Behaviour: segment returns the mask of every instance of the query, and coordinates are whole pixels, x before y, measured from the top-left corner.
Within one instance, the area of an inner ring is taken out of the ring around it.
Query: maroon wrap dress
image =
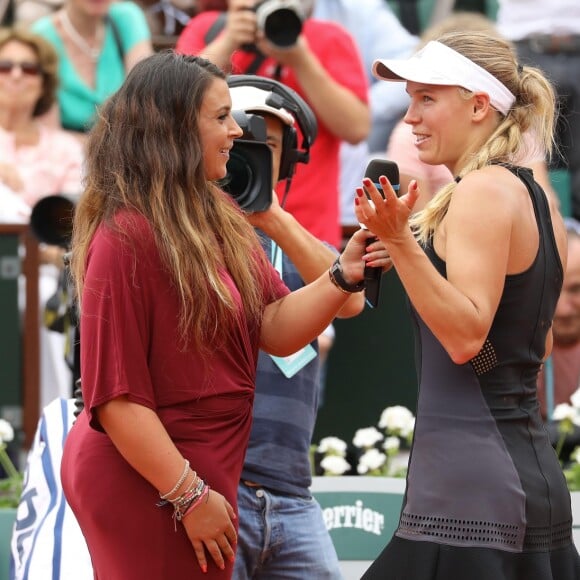
[[[258,322],[247,320],[241,307],[240,296],[227,272],[222,273],[235,296],[239,308],[236,327],[227,337],[222,348],[213,352],[208,365],[192,347],[183,348],[178,332],[179,302],[160,258],[148,223],[138,215],[124,212],[115,219],[125,235],[103,225],[97,232],[90,247],[86,280],[82,301],[81,332],[81,372],[85,408],[66,440],[61,472],[65,495],[77,518],[88,544],[96,579],[102,580],[160,580],[225,579],[231,576],[232,564],[227,562],[225,571],[219,570],[208,553],[208,573],[202,573],[185,530],[179,521],[175,532],[172,506],[157,507],[159,492],[124,460],[100,426],[94,408],[123,394],[131,401],[156,411],[173,441],[198,474],[235,507],[238,484],[250,431],[259,335]],[[266,304],[290,292],[272,267],[265,275],[273,284],[263,292]]]

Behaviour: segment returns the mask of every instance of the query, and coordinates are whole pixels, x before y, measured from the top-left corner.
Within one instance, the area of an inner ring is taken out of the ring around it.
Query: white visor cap
[[[505,116],[515,101],[515,97],[500,81],[487,71],[469,59],[438,41],[431,41],[422,49],[407,60],[395,60],[383,59],[375,60],[373,64],[373,74],[376,78],[389,81],[403,81],[407,80],[424,84],[454,86],[460,86],[472,92],[483,92],[489,95],[491,105]]]
[[[275,116],[280,119],[283,123],[290,126],[294,126],[294,116],[284,108],[277,108],[267,104],[266,101],[271,92],[251,86],[237,86],[230,88],[230,93],[232,100],[232,110],[241,110],[247,113],[253,112],[258,113],[267,113]]]

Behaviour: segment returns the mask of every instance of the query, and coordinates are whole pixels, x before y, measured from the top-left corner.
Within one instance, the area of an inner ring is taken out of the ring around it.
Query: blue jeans
[[[302,580],[309,578],[320,580],[337,580],[342,579],[338,558],[332,541],[324,523],[320,506],[315,499],[278,494],[260,487],[250,487],[240,482],[238,490],[239,530],[237,552],[234,568],[233,580]]]

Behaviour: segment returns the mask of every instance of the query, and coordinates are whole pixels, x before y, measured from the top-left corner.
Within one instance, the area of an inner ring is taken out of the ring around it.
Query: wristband
[[[354,284],[347,282],[344,277],[340,260],[340,256],[338,256],[332,265],[329,270],[329,277],[332,283],[340,290],[344,293],[354,293],[359,292],[365,289],[365,283],[364,279]]]

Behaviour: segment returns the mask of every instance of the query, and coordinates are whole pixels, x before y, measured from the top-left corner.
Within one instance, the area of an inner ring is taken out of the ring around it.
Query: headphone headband
[[[256,75],[239,74],[241,75],[230,75],[227,80],[229,87],[252,86],[272,93],[268,97],[266,103],[273,107],[286,109],[294,115],[301,132],[303,141],[301,147],[302,151],[297,151],[298,161],[309,162],[309,150],[317,135],[318,129],[317,121],[311,108],[297,92],[276,80]]]

